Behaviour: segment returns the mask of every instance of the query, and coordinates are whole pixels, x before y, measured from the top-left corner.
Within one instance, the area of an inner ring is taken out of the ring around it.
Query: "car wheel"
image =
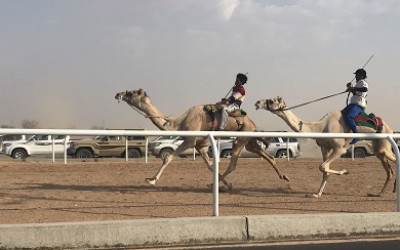
[[[141,152],[137,149],[129,149],[128,152],[128,157],[131,158],[140,158],[141,156]]]
[[[174,151],[173,150],[169,148],[164,148],[166,149],[162,149],[159,155],[160,157],[160,158],[164,160],[166,156],[167,157],[169,155],[173,154]]]
[[[365,158],[367,154],[365,149],[361,148],[355,148],[354,151],[354,158]]]
[[[12,153],[12,157],[15,159],[25,159],[27,156],[27,152],[23,149],[15,149]]]
[[[85,148],[81,148],[83,149],[80,149],[76,152],[75,157],[78,158],[93,158],[93,154],[90,149]]]
[[[276,157],[279,158],[287,158],[287,151],[286,149],[284,150],[280,150],[276,153]],[[291,152],[289,150],[289,156],[291,156]]]
[[[224,150],[221,154],[221,158],[231,158],[232,157],[231,150],[227,149],[229,150]]]

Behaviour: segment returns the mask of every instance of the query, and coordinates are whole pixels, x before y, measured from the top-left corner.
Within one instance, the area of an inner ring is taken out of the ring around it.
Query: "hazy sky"
[[[259,99],[283,96],[287,104],[291,106],[344,91],[346,83],[353,79],[353,72],[364,64],[373,53],[373,58],[366,68],[368,76],[369,90],[367,111],[380,116],[395,130],[400,130],[400,87],[397,76],[400,63],[400,0],[286,0],[276,1],[254,0],[111,0],[0,0],[0,85],[1,89],[0,110],[0,125],[13,125],[20,128],[22,119],[38,120],[41,128],[90,128],[95,125],[110,128],[136,128],[157,129],[149,121],[138,114],[124,103],[119,103],[113,98],[117,92],[141,88],[147,91],[157,107],[167,115],[177,116],[193,105],[213,103],[224,97],[233,84],[237,73],[248,73],[247,95],[243,107],[262,130],[290,130],[280,118],[266,111],[256,111],[253,104]],[[293,110],[297,115],[307,121],[317,121],[328,112],[343,109],[347,98],[345,94]]]

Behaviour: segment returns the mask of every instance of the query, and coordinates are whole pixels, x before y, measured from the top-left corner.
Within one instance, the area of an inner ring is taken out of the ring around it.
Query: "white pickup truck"
[[[2,149],[3,153],[14,158],[18,158],[23,159],[29,156],[38,155],[51,155],[53,152],[53,135],[33,135],[28,140],[20,142],[16,142],[4,144]],[[59,135],[54,135],[54,154],[63,154],[66,149],[68,149],[70,142],[69,136]]]

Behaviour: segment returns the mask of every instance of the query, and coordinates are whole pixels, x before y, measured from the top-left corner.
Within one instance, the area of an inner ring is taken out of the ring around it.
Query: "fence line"
[[[316,133],[280,132],[240,132],[218,131],[171,131],[149,130],[89,130],[67,129],[0,129],[0,134],[15,134],[38,135],[82,135],[89,136],[104,135],[127,136],[184,136],[207,137],[210,139],[212,148],[214,173],[213,180],[213,193],[214,197],[213,212],[213,216],[219,216],[219,202],[218,198],[219,182],[218,174],[219,166],[219,155],[214,137],[273,137],[296,138],[309,138],[313,139],[320,138],[348,138],[371,139],[388,139],[396,156],[396,181],[397,203],[397,211],[400,212],[400,156],[399,149],[394,139],[400,139],[400,134],[374,133],[376,134],[356,133]],[[66,152],[64,155],[66,163]]]

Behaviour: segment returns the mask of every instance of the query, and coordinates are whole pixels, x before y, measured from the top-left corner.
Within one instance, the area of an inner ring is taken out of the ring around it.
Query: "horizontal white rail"
[[[240,137],[273,137],[306,138],[351,138],[374,139],[380,139],[390,137],[396,139],[400,139],[400,133],[391,134],[383,133],[377,133],[373,134],[365,133],[309,133],[287,132],[241,132],[219,131],[171,131],[149,130],[89,130],[67,129],[18,129],[0,128],[0,134],[19,134],[44,135],[48,134],[55,135],[99,135],[140,136],[199,136],[206,137],[210,134],[221,137],[225,136]]]
[[[310,138],[314,139],[319,138],[348,138],[371,139],[388,139],[391,144],[396,157],[396,177],[397,207],[397,211],[400,212],[400,156],[399,149],[394,139],[400,139],[400,133],[395,134],[379,133],[372,134],[362,133],[309,133],[287,132],[241,132],[219,131],[171,131],[149,130],[90,130],[68,129],[20,129],[0,128],[0,134],[11,134],[42,135],[46,134],[55,135],[88,135],[86,136],[105,135],[134,136],[186,136],[207,137],[211,138],[216,136],[221,137],[273,137],[296,138]],[[215,140],[211,139],[213,152],[214,170],[213,186],[214,200],[214,206],[213,213],[215,216],[219,216],[218,203],[218,190],[218,173],[219,165],[218,160],[219,156],[216,151],[216,144]]]

